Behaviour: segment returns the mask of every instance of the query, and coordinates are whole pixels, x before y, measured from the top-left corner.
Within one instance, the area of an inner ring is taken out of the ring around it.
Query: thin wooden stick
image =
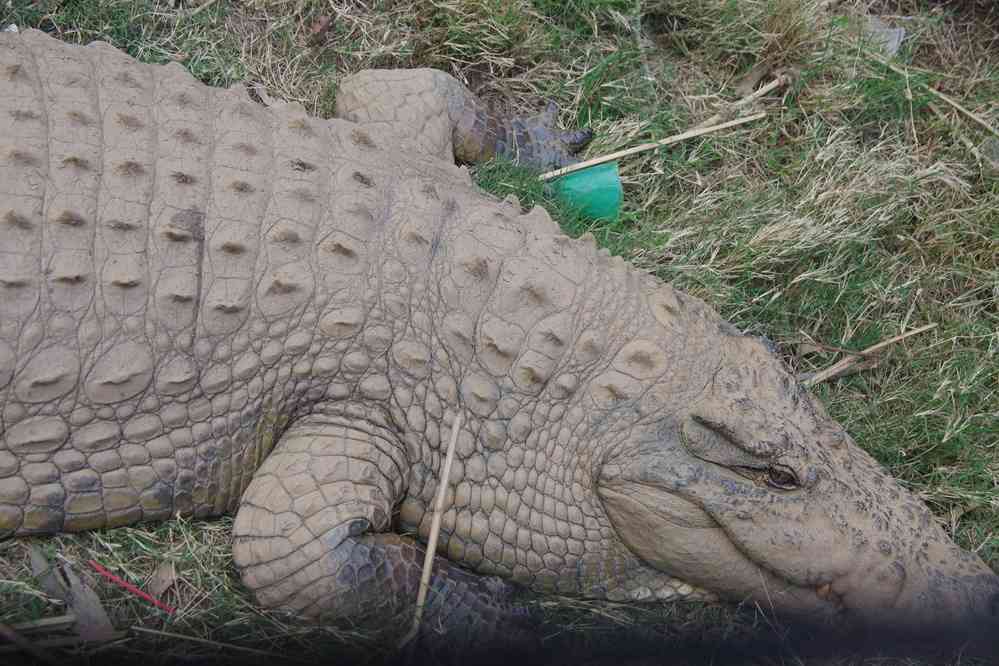
[[[268,657],[274,658],[282,661],[288,659],[288,655],[275,653],[234,644],[221,642],[180,634],[141,627],[134,625],[130,627],[130,630],[145,633],[167,638],[171,638],[208,645],[221,648],[236,650]]]
[[[984,161],[982,154],[974,144],[961,130],[959,123],[953,121],[944,114],[937,105],[931,102],[927,105],[933,113],[942,121],[946,123],[957,137],[980,163]]]
[[[964,107],[956,101],[943,93],[927,87],[929,91],[960,112],[964,114],[995,136],[999,139],[999,131],[994,128],[986,121],[978,115]]]
[[[416,635],[419,630],[422,620],[426,598],[428,594],[434,556],[438,539],[446,494],[449,483],[451,467],[453,462],[457,438],[462,422],[462,415],[458,412],[453,423],[451,436],[444,463],[434,504],[431,526],[425,554],[412,628],[402,640],[400,645],[404,645]]]
[[[39,661],[52,666],[60,666],[60,661],[54,658],[44,650],[22,637],[9,626],[4,624],[0,623],[0,636],[17,646],[20,650],[29,654]]]
[[[772,81],[762,86],[758,89],[732,104],[733,107],[738,108],[746,105],[782,86],[787,84],[791,79],[786,75],[779,75]]]
[[[789,82],[790,78],[785,75],[779,75],[775,79],[740,99],[730,105],[729,109],[738,109],[754,101]],[[698,128],[715,124],[721,121],[724,117],[724,113],[715,113],[714,115],[696,125],[695,128]]]
[[[545,181],[554,179],[570,173],[656,148],[671,145],[682,141],[733,127],[761,119],[766,116],[765,111],[755,114],[712,126],[694,129],[654,142],[644,144],[605,155],[542,174],[539,179]]]
[[[878,343],[854,355],[847,357],[803,380],[802,385],[810,387],[843,374],[853,366],[864,361],[877,352],[889,346],[907,338],[933,329],[937,327],[938,323],[932,323],[913,330],[893,337]]]
[[[111,633],[106,639],[98,641],[89,641],[77,635],[69,636],[60,636],[36,640],[33,644],[39,648],[76,648],[85,647],[93,649],[103,649],[116,641],[126,638],[129,634],[125,631],[119,631]],[[16,645],[0,645],[0,654],[6,654],[18,651]]]
[[[10,625],[11,630],[24,634],[42,631],[54,631],[68,628],[76,622],[76,615],[72,613],[68,613],[63,615]]]
[[[993,127],[984,119],[945,94],[927,85],[922,86],[929,92],[962,113],[989,132],[999,138],[999,131]],[[908,76],[907,70],[901,68],[873,52],[868,52],[874,59],[886,66],[896,73],[904,76]]]
[[[197,15],[204,10],[211,6],[217,2],[217,0],[207,0],[191,11],[187,16],[188,18],[192,18]]]

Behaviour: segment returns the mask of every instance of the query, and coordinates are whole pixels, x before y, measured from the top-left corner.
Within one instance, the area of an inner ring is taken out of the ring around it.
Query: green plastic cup
[[[563,176],[552,183],[552,187],[559,199],[578,212],[581,216],[594,220],[615,221],[618,217],[623,197],[617,162],[615,161],[583,169]]]

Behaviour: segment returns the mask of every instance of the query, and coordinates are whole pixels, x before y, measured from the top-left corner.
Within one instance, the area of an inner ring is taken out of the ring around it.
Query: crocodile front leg
[[[561,130],[557,125],[556,107],[552,103],[538,115],[506,117],[492,113],[480,99],[458,80],[444,72],[431,69],[409,70],[363,70],[344,79],[338,91],[335,113],[336,117],[359,123],[371,129],[393,133],[403,141],[413,142],[416,149],[448,160],[454,159],[461,163],[479,163],[500,156],[541,169],[560,167],[577,161],[574,156],[593,138],[590,130]]]
[[[404,449],[389,431],[364,423],[348,425],[310,418],[289,429],[255,475],[245,493],[234,524],[234,558],[244,582],[264,607],[289,610],[313,620],[392,630],[401,635],[410,626],[426,549],[411,537],[386,532],[390,527],[393,508],[404,496],[407,467]],[[524,630],[526,615],[513,603],[514,586],[499,579],[474,575],[437,556],[423,624],[433,642],[455,649],[497,644],[524,644],[529,638]]]

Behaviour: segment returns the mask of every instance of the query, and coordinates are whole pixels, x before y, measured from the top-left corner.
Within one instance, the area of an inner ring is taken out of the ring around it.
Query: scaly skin
[[[235,512],[234,555],[244,581],[263,606],[291,609],[310,619],[389,622],[409,614],[444,452],[456,414],[463,414],[433,583],[429,623],[480,643],[520,622],[508,580],[539,591],[622,600],[697,598],[753,599],[778,609],[832,616],[846,608],[872,621],[930,626],[993,619],[999,580],[977,557],[954,546],[923,505],[886,476],[812,400],[762,342],[741,335],[704,305],[595,248],[591,238],[568,240],[540,208],[529,212],[481,194],[452,159],[477,160],[507,149],[471,94],[444,74],[429,71],[361,73],[343,82],[335,121],[308,118],[297,104],[261,109],[240,90],[206,89],[177,66],[144,66],[103,44],[71,48],[32,31],[0,35],[0,225],[0,283],[4,292],[0,341],[0,536],[15,537]],[[523,144],[533,156],[555,155],[578,136]]]

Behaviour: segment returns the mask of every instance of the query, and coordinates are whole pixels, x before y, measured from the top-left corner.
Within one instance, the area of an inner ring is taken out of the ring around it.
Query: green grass
[[[351,3],[221,0],[193,18],[183,6],[149,0],[51,0],[41,3],[16,0],[0,7],[0,22],[44,29],[72,43],[101,38],[148,62],[178,61],[208,84],[260,83],[272,97],[299,101],[314,114],[331,115],[339,78],[365,67],[437,66],[463,79],[496,108],[533,113],[554,99],[565,125],[589,124],[598,132],[589,156],[671,135],[730,107],[739,85],[763,63],[795,76],[786,94],[773,93],[745,109],[769,111],[765,121],[622,161],[625,202],[621,219],[613,223],[589,223],[566,210],[525,170],[500,162],[475,168],[476,182],[498,196],[517,195],[524,205],[543,204],[571,236],[592,232],[601,245],[706,300],[743,329],[772,339],[797,373],[815,372],[842,357],[833,348],[858,349],[930,322],[938,328],[892,346],[879,367],[822,384],[814,391],[858,441],[928,503],[957,540],[999,570],[999,174],[972,155],[988,134],[925,91],[931,84],[999,127],[999,20],[989,2],[840,2],[830,14],[816,2],[703,0],[509,0],[387,0]],[[180,522],[57,538],[43,547],[81,562],[94,557],[142,585],[163,558],[178,562],[180,582],[165,595],[184,612],[170,620],[108,585],[99,587],[119,627],[137,624],[270,650],[325,652],[369,644],[365,636],[302,627],[276,614],[257,611],[237,581],[229,559],[228,522]],[[620,628],[648,627],[674,636],[686,630],[715,638],[767,631],[766,619],[752,609],[734,610],[712,605],[629,607],[607,604],[538,600],[561,633],[581,639]],[[57,609],[32,585],[21,542],[0,543],[0,622],[57,614]],[[863,7],[892,18],[904,14],[907,37],[898,61],[911,69],[907,78],[868,58],[862,48]],[[216,654],[211,647],[142,638],[124,649],[157,649],[167,656]],[[312,38],[310,28],[323,15],[333,18],[328,33]],[[789,652],[771,663],[816,664]],[[869,664],[922,663],[872,659]]]

